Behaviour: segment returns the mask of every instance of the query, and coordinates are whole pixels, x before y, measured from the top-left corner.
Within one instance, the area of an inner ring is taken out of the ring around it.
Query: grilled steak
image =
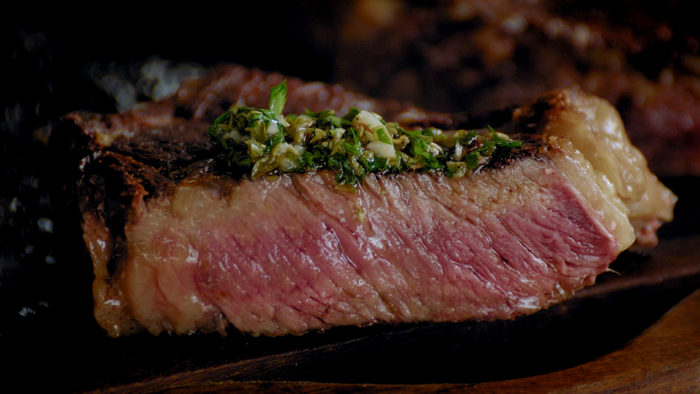
[[[533,312],[560,301],[595,280],[621,252],[634,244],[654,244],[657,224],[670,219],[675,197],[648,172],[644,159],[627,141],[616,113],[608,104],[574,90],[555,93],[515,111],[501,124],[505,130],[523,137],[526,146],[467,177],[451,178],[435,173],[411,172],[389,175],[368,175],[354,192],[338,188],[333,174],[327,170],[254,179],[230,177],[212,152],[206,131],[210,121],[222,107],[234,103],[261,106],[264,92],[281,78],[235,67],[218,70],[212,77],[187,83],[174,97],[118,115],[75,113],[68,116],[88,139],[89,153],[81,163],[84,174],[81,185],[84,237],[94,263],[95,317],[110,336],[121,336],[145,329],[152,333],[225,332],[227,324],[254,335],[279,335],[342,325],[507,318]],[[391,118],[422,122],[455,123],[455,119],[405,105],[381,103],[335,87],[290,80],[289,103],[292,111],[317,105],[341,110],[357,101],[372,110],[386,109]],[[226,77],[239,73],[252,73],[235,80]]]

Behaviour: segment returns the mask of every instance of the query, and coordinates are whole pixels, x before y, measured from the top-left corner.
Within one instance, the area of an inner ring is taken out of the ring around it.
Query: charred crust
[[[536,134],[540,133],[545,124],[550,121],[550,114],[558,112],[566,108],[570,105],[569,92],[558,90],[550,92],[536,100],[526,105],[516,108],[512,112],[512,118],[509,127],[514,133],[532,134]]]
[[[498,149],[494,152],[489,163],[488,163],[487,168],[498,169],[512,164],[517,161],[525,158],[534,157],[541,155],[542,148],[546,146],[540,135],[534,134],[517,134],[511,136],[518,140],[523,141],[523,145],[521,148],[504,150]]]

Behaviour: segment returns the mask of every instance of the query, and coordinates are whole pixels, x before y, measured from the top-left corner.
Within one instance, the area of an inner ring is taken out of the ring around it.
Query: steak
[[[84,238],[94,264],[95,318],[110,336],[116,337],[147,329],[151,334],[226,331],[228,325],[252,335],[296,334],[343,325],[500,319],[531,313],[561,301],[596,279],[621,252],[633,245],[654,245],[659,223],[671,219],[675,197],[648,171],[643,156],[629,144],[616,112],[607,103],[576,90],[555,92],[498,119],[503,130],[520,137],[525,145],[467,177],[453,179],[431,171],[367,175],[354,192],[338,186],[330,170],[270,176],[254,180],[230,176],[211,147],[206,129],[221,107],[232,103],[265,106],[263,93],[282,77],[236,67],[225,67],[204,78],[186,83],[175,96],[122,114],[71,113],[66,119],[76,125],[86,140],[80,185]],[[338,110],[357,104],[371,110],[386,109],[389,118],[418,123],[455,124],[463,120],[408,105],[371,100],[338,87],[289,79],[289,110],[330,108]]]

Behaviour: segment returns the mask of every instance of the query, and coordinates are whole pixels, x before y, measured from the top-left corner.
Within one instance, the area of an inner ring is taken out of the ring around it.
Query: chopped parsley
[[[269,108],[234,107],[216,119],[209,129],[209,134],[214,145],[221,149],[228,162],[233,168],[247,172],[254,179],[262,176],[288,172],[301,172],[326,168],[336,172],[336,181],[341,184],[354,185],[361,183],[363,177],[370,173],[395,173],[403,171],[440,171],[451,177],[461,177],[476,171],[488,163],[497,151],[506,151],[523,146],[521,142],[491,128],[480,130],[459,130],[445,131],[434,128],[407,130],[394,122],[386,122],[376,113],[354,108],[341,118],[331,110],[316,112],[306,110],[304,114],[282,114],[286,99],[287,87],[285,80],[271,89]]]

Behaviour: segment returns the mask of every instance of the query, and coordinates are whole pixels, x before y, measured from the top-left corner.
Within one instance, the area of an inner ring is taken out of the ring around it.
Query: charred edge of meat
[[[508,128],[515,133],[535,134],[540,132],[544,124],[550,120],[548,115],[548,111],[565,109],[570,104],[566,104],[567,96],[560,91],[552,91],[531,102],[527,105],[515,107],[511,110],[511,115],[509,119],[503,119]]]
[[[433,127],[445,129],[481,129],[489,127],[498,128],[509,123],[512,120],[513,112],[518,106],[509,106],[503,108],[481,113],[475,113],[459,112],[446,116],[438,116],[432,115],[420,120],[405,123],[407,127]],[[536,116],[541,113],[537,112],[533,112],[533,116]]]

